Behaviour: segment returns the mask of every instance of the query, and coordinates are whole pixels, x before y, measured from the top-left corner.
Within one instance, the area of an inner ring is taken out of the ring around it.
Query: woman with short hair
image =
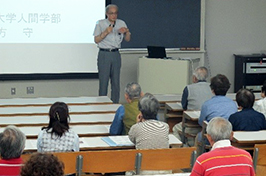
[[[157,118],[157,114],[159,110],[160,106],[160,105],[158,101],[152,94],[148,93],[146,93],[139,101],[139,105],[138,103],[140,113],[137,117],[137,123],[130,128],[129,134],[129,138],[135,145],[136,149],[152,149],[165,148],[169,148],[169,125],[164,122],[158,121]]]

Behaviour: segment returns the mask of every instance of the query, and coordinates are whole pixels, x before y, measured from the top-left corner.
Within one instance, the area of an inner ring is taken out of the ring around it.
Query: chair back
[[[254,168],[256,172],[256,176],[264,176],[266,172],[266,144],[255,144],[253,158],[253,162]]]
[[[96,173],[105,173],[122,172],[135,170],[135,156],[137,152],[137,150],[107,150],[105,151],[90,151],[84,152],[82,153],[83,159],[83,165],[82,170],[83,172]]]
[[[136,173],[139,174],[141,169],[142,170],[175,170],[185,168],[192,168],[194,163],[196,159],[196,148],[194,147],[191,147],[187,148],[180,148],[164,149],[144,150],[139,150],[137,156],[141,158],[136,160],[140,160],[141,164],[137,164],[135,165],[140,167],[136,167]]]

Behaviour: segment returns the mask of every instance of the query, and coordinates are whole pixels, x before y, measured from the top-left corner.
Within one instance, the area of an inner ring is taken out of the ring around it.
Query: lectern
[[[192,68],[191,61],[187,60],[182,60],[160,59],[155,59],[151,58],[142,57],[139,58],[138,71],[138,81],[142,88],[143,92],[149,92],[153,94],[182,94],[184,87],[190,83],[191,83]]]

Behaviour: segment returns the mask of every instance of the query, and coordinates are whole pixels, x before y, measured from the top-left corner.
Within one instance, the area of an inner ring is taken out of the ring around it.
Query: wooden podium
[[[190,83],[192,70],[190,66],[191,62],[188,60],[182,60],[160,59],[156,59],[141,57],[139,58],[138,71],[138,82],[141,86],[144,93],[148,92],[154,94],[182,94],[184,87]]]

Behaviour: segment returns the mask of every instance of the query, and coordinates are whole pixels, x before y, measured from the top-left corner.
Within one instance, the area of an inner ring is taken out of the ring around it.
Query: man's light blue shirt
[[[209,122],[212,118],[217,117],[222,117],[228,120],[231,114],[237,112],[237,107],[236,102],[235,102],[231,99],[230,99],[225,96],[220,96],[214,96],[209,100],[208,100],[202,105],[201,112],[198,122],[202,127],[203,121],[207,120],[205,121]]]

